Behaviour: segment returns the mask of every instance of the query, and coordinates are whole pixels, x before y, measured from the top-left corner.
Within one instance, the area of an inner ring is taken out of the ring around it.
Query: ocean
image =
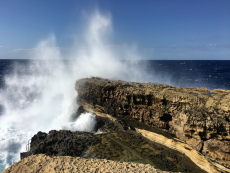
[[[144,72],[149,76],[146,82],[156,82],[183,87],[185,88],[192,87],[196,88],[199,87],[205,87],[212,90],[217,88],[230,90],[230,60],[141,60],[133,62],[129,61],[121,61],[135,68],[137,65],[137,68]],[[28,60],[0,60],[0,88],[4,88],[4,76],[12,74],[12,70],[16,64],[14,63],[21,64],[24,66],[28,65],[31,62]],[[66,64],[68,62],[72,62],[69,60],[63,60],[62,63]],[[153,80],[157,77],[157,81]]]
[[[153,82],[171,85],[173,86],[177,86],[185,88],[193,87],[195,88],[199,87],[199,88],[203,87],[207,88],[211,90],[219,88],[220,89],[225,89],[230,90],[230,61],[226,60],[148,60],[142,61],[137,61],[137,69],[140,68],[142,72],[146,72],[145,73],[148,77],[146,82]],[[130,62],[125,61],[128,63]]]
[[[192,87],[196,88],[204,87],[210,89],[230,89],[230,61],[208,60],[153,60],[131,61],[116,61],[114,60],[102,62],[97,61],[67,60],[46,60],[0,60],[0,172],[15,162],[19,160],[19,153],[26,150],[26,145],[31,137],[39,131],[47,132],[53,129],[59,130],[64,129],[84,131],[92,132],[92,124],[96,123],[93,115],[80,116],[75,122],[71,122],[70,117],[77,110],[76,100],[77,94],[74,88],[75,81],[80,78],[96,76],[107,78],[139,82],[148,82],[165,84],[187,88]]]

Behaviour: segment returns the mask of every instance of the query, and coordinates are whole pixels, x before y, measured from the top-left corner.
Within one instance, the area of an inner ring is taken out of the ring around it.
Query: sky
[[[127,45],[135,47],[140,55],[140,59],[159,60],[165,59],[170,60],[230,60],[230,0],[130,0],[115,0],[117,1],[107,0],[87,1],[79,0],[0,0],[0,59],[34,58],[27,56],[27,52],[36,48],[38,43],[52,34],[56,37],[56,45],[62,50],[68,51],[72,46],[84,28],[84,22],[86,14],[91,14],[97,9],[100,13],[111,16],[112,28],[112,34],[110,38],[109,46],[113,46],[115,50],[123,48]]]

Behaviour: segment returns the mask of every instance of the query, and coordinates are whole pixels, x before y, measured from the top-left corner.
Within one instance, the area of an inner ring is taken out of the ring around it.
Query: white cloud
[[[208,45],[205,46],[209,47],[223,47],[220,45],[215,44],[212,44]]]

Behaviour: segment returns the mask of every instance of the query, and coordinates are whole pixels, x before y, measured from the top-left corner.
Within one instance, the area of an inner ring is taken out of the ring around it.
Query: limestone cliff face
[[[220,163],[230,165],[230,136],[229,132],[230,118],[230,91],[218,89],[214,90],[209,90],[205,88],[187,88],[187,89],[174,86],[170,86],[161,84],[145,83],[147,84],[118,81],[114,81],[94,77],[78,80],[76,83],[75,88],[78,92],[78,100],[79,102],[83,101],[93,105],[99,106],[103,112],[110,115],[128,120],[133,120],[172,134],[206,156],[213,160],[219,161]]]

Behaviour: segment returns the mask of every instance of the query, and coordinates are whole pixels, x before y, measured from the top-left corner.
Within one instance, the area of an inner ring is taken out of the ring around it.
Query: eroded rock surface
[[[157,173],[170,173],[165,171],[161,171],[149,165],[139,164],[135,163],[119,162],[115,162],[110,160],[102,159],[97,159],[93,158],[87,159],[79,157],[61,156],[57,156],[51,157],[43,154],[33,155],[18,162],[14,164],[2,172],[5,173],[74,173],[79,173],[83,172],[88,173],[96,173],[94,172],[101,173],[108,172],[112,173],[116,172],[125,173],[138,173],[142,172]]]
[[[214,90],[209,90],[205,88],[182,88],[174,86],[170,86],[161,84],[154,84],[148,83],[144,84],[120,81],[114,81],[94,77],[78,80],[76,83],[75,88],[78,92],[78,103],[86,102],[92,105],[99,107],[101,111],[114,117],[121,118],[128,120],[133,120],[169,133],[186,143],[199,152],[200,152],[211,159],[219,162],[224,165],[230,165],[230,137],[229,133],[230,117],[230,91],[218,89]]]
[[[48,133],[39,132],[35,135],[32,137],[31,141],[29,154],[22,153],[21,155],[21,159],[28,156],[28,155],[37,154],[45,154],[51,156],[71,156],[75,157],[77,156],[81,156],[82,153],[87,146],[93,145],[100,142],[100,139],[93,134],[94,133],[82,132],[72,132],[68,130],[62,130],[58,131],[54,130],[52,130],[47,134]]]

